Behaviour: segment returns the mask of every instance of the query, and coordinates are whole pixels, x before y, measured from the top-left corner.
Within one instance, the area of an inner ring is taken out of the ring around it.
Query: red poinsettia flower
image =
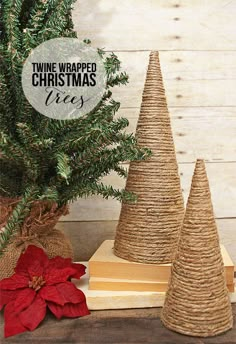
[[[60,257],[56,257],[50,260],[42,249],[32,245],[30,245],[25,252],[20,256],[14,273],[10,278],[6,278],[0,281],[0,310],[5,306],[4,312],[5,326],[5,338],[28,330],[33,330],[41,323],[45,316],[47,307],[59,319],[64,316],[67,317],[79,317],[89,314],[86,302],[85,296],[82,291],[76,288],[74,284],[70,281],[73,278],[79,279],[85,272],[86,267],[81,264],[72,263],[70,258],[66,259]]]

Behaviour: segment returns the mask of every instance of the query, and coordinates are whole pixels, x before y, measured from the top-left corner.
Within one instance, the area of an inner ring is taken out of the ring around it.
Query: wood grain
[[[232,79],[236,79],[236,67],[235,63],[236,57],[236,51],[160,51],[160,59],[162,62],[162,71],[163,75],[166,80],[180,78],[184,80],[191,80]],[[137,52],[119,52],[117,53],[120,57],[122,61],[127,61],[135,54],[141,55],[144,61],[149,52]]]
[[[230,163],[206,163],[209,181],[211,189],[213,203],[215,214],[217,218],[234,217],[235,215],[236,203],[236,162]],[[106,200],[99,196],[95,196],[84,199],[80,199],[72,204],[70,207],[70,214],[63,218],[63,221],[92,221],[117,220],[120,212],[120,203],[117,201],[112,199]],[[188,197],[194,168],[194,163],[181,163],[179,166],[179,170],[185,202],[186,202]],[[103,182],[107,184],[112,184],[116,188],[123,188],[125,185],[125,180],[116,176],[116,172],[112,172],[111,174],[103,179]],[[185,154],[184,150],[182,154]],[[198,157],[201,158],[200,154]]]
[[[225,80],[164,80],[166,95],[169,106],[215,106],[236,106],[235,91],[234,93],[236,82],[235,80],[229,79]],[[113,93],[115,99],[122,103],[122,107],[137,107],[141,104],[142,87],[138,87],[138,83],[134,84],[134,80],[130,80],[130,84],[126,87],[120,88],[116,88]]]
[[[206,160],[212,162],[236,161],[236,108],[213,108],[203,107],[199,108],[189,107],[183,107],[181,108],[171,108],[169,109],[172,121],[172,131],[174,136],[177,158],[178,162],[184,163],[187,162],[193,162],[200,156]],[[135,132],[139,113],[139,109],[131,109],[121,109],[118,114],[119,116],[123,116],[129,119],[130,124],[126,131],[129,132]]]
[[[1,344],[58,344],[144,344],[142,343],[154,344],[158,343],[167,344],[231,344],[235,343],[236,329],[236,323],[231,331],[217,337],[200,339],[182,335],[169,330],[165,328],[160,319],[161,308],[149,308],[145,309],[119,310],[92,311],[90,316],[74,319],[69,319],[65,318],[57,322],[54,316],[48,315],[42,324],[36,330],[5,339],[3,337],[3,314],[0,315],[0,340]],[[232,305],[234,317],[236,316],[236,304]]]
[[[235,20],[236,6],[235,1],[223,0],[210,1],[200,0],[150,0],[146,1],[140,0],[122,0],[118,1],[104,0],[80,0],[75,4],[74,17],[75,26],[81,39],[90,38],[96,46],[105,47],[110,50],[219,50],[236,50],[235,29]]]
[[[236,86],[235,69],[236,52],[221,52],[160,52],[160,61],[164,82],[168,104],[168,106],[236,106],[236,102],[234,90]],[[118,52],[117,54],[122,62],[122,68],[128,72],[129,78],[129,84],[124,87],[114,87],[113,94],[116,99],[121,102],[121,107],[140,107],[141,99],[148,61],[149,52]]]
[[[129,86],[114,89],[114,97],[122,103],[118,116],[123,115],[130,120],[129,132],[135,131],[141,100],[149,52],[153,50],[159,50],[162,70],[171,117],[178,161],[180,165],[181,178],[185,200],[188,195],[192,175],[194,159],[201,157],[207,160],[207,170],[211,187],[213,202],[216,216],[222,218],[231,218],[218,220],[220,236],[236,262],[235,230],[236,226],[236,101],[235,93],[236,85],[236,28],[235,24],[236,2],[228,0],[207,1],[203,0],[119,0],[80,0],[75,3],[73,19],[80,38],[91,38],[93,46],[116,52],[122,62],[122,68],[128,72],[130,79]],[[120,206],[118,202],[111,200],[105,201],[98,197],[80,200],[71,206],[71,213],[64,221],[87,221],[85,222],[66,222],[67,231],[74,241],[78,249],[76,254],[87,257],[92,254],[104,238],[112,239],[116,223],[119,215]],[[123,186],[122,182],[114,174],[106,179],[116,186]]]
[[[57,227],[64,231],[71,240],[73,247],[76,261],[80,261],[89,260],[94,253],[98,248],[104,240],[109,240],[114,239],[115,232],[117,221],[97,221],[81,222],[62,222],[58,223]],[[217,224],[221,242],[227,249],[236,267],[236,219],[218,219]]]

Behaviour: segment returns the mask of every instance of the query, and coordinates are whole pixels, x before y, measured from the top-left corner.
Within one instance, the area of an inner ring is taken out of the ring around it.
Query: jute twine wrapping
[[[175,250],[179,231],[182,224],[184,212],[184,208],[174,144],[172,135],[170,119],[167,106],[159,61],[158,52],[151,52],[150,58],[143,95],[142,103],[137,128],[136,136],[140,146],[151,148],[153,154],[148,160],[131,162],[127,181],[126,185],[126,189],[137,194],[138,198],[137,203],[133,204],[123,203],[117,228],[114,249],[114,254],[127,260],[144,263],[168,263],[172,261],[172,257]]]
[[[181,232],[176,255],[172,265],[172,272],[161,317],[165,326],[172,330],[188,335],[205,337],[217,335],[232,328],[233,323],[231,306],[225,280],[224,267],[219,244],[217,229],[214,217],[208,181],[203,160],[197,160],[183,225]]]
[[[27,216],[20,230],[13,238],[3,254],[0,258],[0,279],[8,277],[12,275],[20,254],[30,245],[34,245],[43,248],[49,257],[49,259],[58,255],[66,258],[69,257],[73,257],[72,247],[69,241],[62,232],[54,228],[60,217],[60,216],[68,214],[68,207],[64,206],[60,208],[54,203],[43,201],[35,201],[32,206],[29,216]],[[4,226],[6,225],[8,219],[19,200],[18,199],[0,198],[0,230],[4,230]]]

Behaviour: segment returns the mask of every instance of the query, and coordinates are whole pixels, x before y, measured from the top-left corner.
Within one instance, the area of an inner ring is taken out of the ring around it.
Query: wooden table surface
[[[93,311],[90,316],[77,319],[65,319],[58,321],[52,316],[48,315],[40,326],[35,331],[23,333],[16,336],[5,339],[3,337],[3,314],[0,315],[0,344],[7,344],[9,343],[14,344],[35,344],[39,343],[46,344],[102,344],[154,344],[194,344],[231,344],[236,343],[236,304],[233,304],[234,324],[234,328],[226,333],[217,337],[205,338],[190,337],[178,334],[165,328],[160,320],[160,314],[161,308],[123,310],[107,311]]]

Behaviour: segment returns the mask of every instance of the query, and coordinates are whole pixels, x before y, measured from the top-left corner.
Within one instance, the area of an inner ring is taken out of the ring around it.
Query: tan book
[[[91,277],[90,276],[89,283],[89,290],[120,291],[133,291],[162,292],[166,292],[168,287],[168,283],[166,282],[143,281],[137,280],[114,279],[105,278]],[[234,284],[229,284],[231,285],[227,285],[229,292],[234,292]]]
[[[114,255],[113,250],[114,240],[107,240],[103,242],[103,243],[94,254],[89,261],[90,278],[96,277],[100,279],[112,279],[129,280],[129,284],[131,280],[144,282],[149,281],[160,283],[167,283],[170,275],[171,268],[171,264],[147,264],[132,262],[125,260]],[[221,245],[221,250],[225,267],[227,285],[233,285],[234,281],[234,265],[227,251],[223,245]],[[116,289],[110,289],[113,290],[118,290]]]
[[[81,280],[73,279],[73,283],[77,286],[76,287],[82,290],[86,296],[87,303],[90,310],[117,309],[147,308],[152,307],[162,307],[164,302],[165,297],[165,293],[161,292],[152,292],[148,291],[144,292],[134,291],[117,291],[95,290],[91,290],[89,287],[89,270],[87,267],[86,274],[79,279]],[[230,294],[231,303],[236,303],[236,290]],[[88,267],[88,262],[79,262],[81,263]]]
[[[89,289],[91,290],[124,291],[147,291],[166,292],[168,284],[167,282],[142,281],[138,280],[113,279],[106,278],[90,277],[89,282]]]

